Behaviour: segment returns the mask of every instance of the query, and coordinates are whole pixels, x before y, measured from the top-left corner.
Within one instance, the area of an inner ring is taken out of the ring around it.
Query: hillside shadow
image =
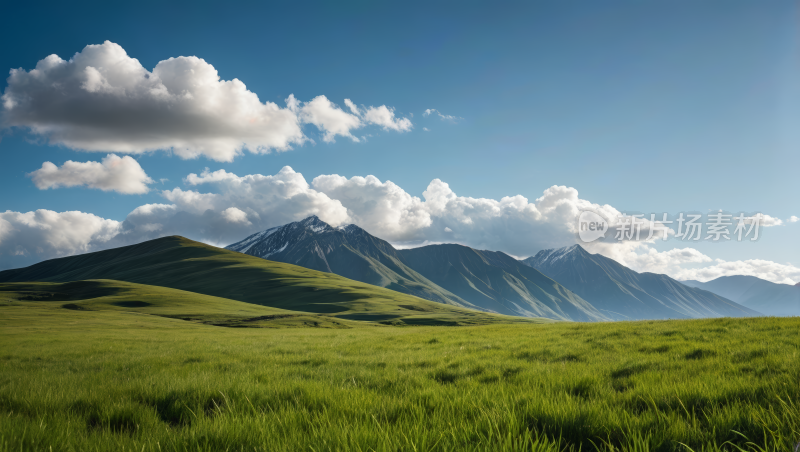
[[[122,293],[126,289],[119,287],[115,287],[102,281],[93,281],[79,281],[55,284],[39,283],[12,283],[0,284],[0,292],[16,292],[18,301],[29,301],[58,302],[80,300],[110,296],[112,296]]]

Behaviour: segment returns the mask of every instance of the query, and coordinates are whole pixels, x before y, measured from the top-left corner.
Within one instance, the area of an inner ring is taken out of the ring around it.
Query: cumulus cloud
[[[42,259],[57,257],[92,251],[113,239],[121,231],[121,222],[102,218],[92,214],[76,211],[57,212],[41,209],[24,213],[8,211],[0,213],[0,267],[5,268],[30,264]]]
[[[351,130],[359,128],[363,125],[359,116],[345,112],[340,108],[334,104],[323,95],[315,98],[298,109],[300,113],[300,117],[302,121],[313,124],[319,128],[324,134],[323,140],[327,142],[333,142],[336,135],[347,137],[358,143],[359,139],[351,134]],[[354,104],[347,99],[345,101],[352,111]]]
[[[312,188],[301,174],[289,167],[285,167],[275,175],[251,175],[241,176],[222,170],[212,172],[207,169],[200,174],[190,174],[183,180],[191,189],[176,188],[162,191],[162,196],[171,203],[172,213],[159,210],[158,215],[176,216],[180,213],[181,218],[175,224],[167,218],[160,217],[154,221],[145,220],[143,215],[138,216],[137,223],[150,222],[160,223],[174,234],[180,234],[189,223],[189,230],[206,240],[222,243],[236,241],[243,234],[294,221],[314,215],[333,225],[343,224],[348,218],[347,212],[340,202]],[[127,219],[124,223],[126,233],[130,230],[133,238],[137,233],[134,228],[127,228]],[[200,187],[206,187],[216,192],[201,191]],[[193,217],[193,221],[185,221],[185,217]]]
[[[292,97],[286,101],[293,111],[297,111],[302,122],[313,124],[324,132],[323,140],[327,142],[333,142],[336,135],[344,136],[356,142],[361,141],[355,136],[350,131],[363,127],[368,124],[380,126],[385,130],[391,130],[399,132],[411,131],[413,125],[408,118],[399,118],[395,117],[394,109],[386,106],[360,108],[348,98],[344,101],[351,113],[346,112],[324,96],[319,96],[306,103],[299,102]]]
[[[100,162],[81,162],[67,161],[60,167],[50,162],[44,162],[41,168],[28,174],[32,179],[37,188],[44,190],[52,188],[82,186],[107,191],[114,191],[124,194],[143,194],[149,191],[148,184],[155,183],[145,172],[136,160],[129,156],[120,157],[114,154],[109,154]]]
[[[229,207],[221,212],[223,217],[228,221],[232,223],[244,223],[248,224],[250,223],[247,218],[247,213],[235,207]]]
[[[711,258],[693,248],[675,248],[670,250],[659,252],[645,243],[630,242],[617,247],[609,246],[587,246],[586,248],[594,252],[598,252],[617,261],[626,266],[635,270],[656,273],[672,274],[684,264],[698,264],[712,262]]]
[[[239,80],[221,80],[216,69],[204,60],[193,56],[172,58],[160,62],[150,72],[118,45],[107,41],[100,45],[89,45],[67,61],[53,54],[39,61],[33,70],[12,69],[2,99],[1,127],[20,127],[46,138],[52,143],[80,150],[125,153],[139,153],[158,150],[168,150],[183,158],[207,157],[219,161],[231,161],[245,150],[255,153],[288,150],[309,140],[302,130],[303,123],[312,123],[321,130],[325,141],[332,141],[334,136],[341,135],[354,139],[349,130],[368,124],[376,124],[388,130],[405,131],[412,127],[408,118],[394,118],[393,110],[387,106],[369,107],[361,116],[344,112],[321,95],[305,105],[290,95],[284,108],[272,102],[263,102]]]
[[[393,109],[384,105],[377,107],[367,107],[362,116],[366,122],[380,126],[385,130],[392,130],[400,132],[403,132],[411,130],[412,124],[408,118],[396,118]]]
[[[578,242],[576,219],[582,210],[591,210],[608,219],[620,218],[621,212],[610,205],[594,203],[581,198],[577,189],[557,185],[547,189],[533,201],[521,195],[493,199],[458,196],[444,181],[434,179],[420,197],[411,195],[395,183],[372,176],[347,178],[339,175],[321,175],[308,182],[303,175],[286,166],[274,175],[253,174],[242,176],[222,170],[189,174],[184,180],[185,186],[162,191],[161,195],[168,203],[141,205],[106,234],[82,235],[81,246],[71,245],[58,250],[41,250],[6,237],[12,229],[25,230],[26,226],[17,220],[12,227],[0,221],[0,254],[14,254],[18,248],[29,254],[38,254],[41,258],[132,243],[167,235],[177,234],[208,243],[227,245],[257,231],[299,220],[313,214],[334,226],[349,223],[357,224],[373,234],[403,248],[438,243],[459,243],[477,248],[502,251],[514,256],[529,256],[542,249],[566,246]],[[736,263],[714,261],[690,246],[659,252],[652,247],[658,236],[645,240],[648,228],[659,225],[646,221],[642,240],[616,241],[613,237],[583,245],[590,251],[603,254],[639,271],[651,271],[683,278],[702,279],[728,272],[744,272],[778,282],[786,282],[796,277],[793,267],[761,261],[743,261]]]
[[[790,223],[794,223],[800,221],[800,218],[796,217],[798,216],[792,216],[787,219],[787,221]]]
[[[312,182],[314,189],[341,203],[346,210],[347,222],[357,224],[368,230],[381,231],[382,237],[388,240],[399,240],[408,239],[415,236],[416,232],[431,225],[432,220],[423,203],[418,197],[413,197],[391,181],[382,182],[374,176],[346,178],[338,175],[324,175],[316,177]]]

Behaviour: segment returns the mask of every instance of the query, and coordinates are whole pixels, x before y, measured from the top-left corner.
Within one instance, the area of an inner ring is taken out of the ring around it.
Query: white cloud
[[[247,218],[247,214],[243,211],[235,207],[229,207],[221,212],[223,217],[228,221],[232,223],[241,223],[250,224]]]
[[[679,280],[697,280],[705,282],[722,276],[741,275],[749,275],[754,276],[777,283],[794,284],[800,280],[800,268],[796,267],[791,264],[781,264],[771,261],[755,259],[749,260],[727,261],[712,258],[692,248],[674,248],[670,250],[659,252],[646,243],[629,242],[620,246],[586,247],[593,252],[597,252],[613,259],[624,265],[637,271],[666,274]]]
[[[400,132],[405,132],[411,130],[413,125],[408,118],[395,118],[394,109],[384,105],[377,107],[368,107],[361,109],[349,99],[343,100],[351,113],[346,112],[324,96],[319,96],[307,103],[298,102],[291,96],[287,101],[293,110],[297,111],[302,122],[313,124],[324,132],[323,140],[327,142],[333,142],[336,135],[344,136],[356,142],[363,140],[366,141],[366,137],[357,138],[350,132],[370,124],[378,125],[385,130],[392,130]]]
[[[336,134],[356,139],[348,132],[371,122],[391,130],[404,131],[412,128],[408,118],[394,119],[392,109],[385,106],[367,109],[362,117],[344,112],[321,96],[304,105],[290,95],[284,108],[272,102],[263,102],[239,80],[221,80],[216,69],[204,60],[193,56],[172,58],[160,62],[150,72],[118,45],[107,41],[100,45],[89,45],[66,62],[55,54],[42,59],[33,70],[13,69],[3,96],[0,126],[26,128],[56,144],[79,150],[124,153],[139,153],[158,150],[169,150],[182,158],[206,157],[218,161],[231,161],[245,150],[255,153],[287,150],[308,140],[302,130],[303,122],[313,123],[324,133],[324,140],[331,141]],[[353,109],[354,104],[347,99],[346,104]]]
[[[783,224],[783,221],[775,217],[769,216],[771,215],[761,214],[760,226],[768,227],[779,226]],[[747,225],[751,223],[751,221],[746,221]]]
[[[444,121],[455,122],[464,118],[457,117],[455,116],[442,114],[442,113],[435,109],[426,109],[423,113],[424,118],[425,117],[432,115],[430,114],[436,113],[440,118],[440,119]]]
[[[345,99],[344,102],[346,106],[350,109],[354,116],[355,115],[360,115],[360,113],[358,107],[349,99]]]
[[[359,116],[345,112],[326,98],[323,94],[317,97],[305,104],[299,109],[300,113],[300,118],[304,122],[313,124],[321,130],[325,132],[323,140],[327,142],[333,142],[336,135],[345,136],[357,142],[360,140],[351,134],[351,130],[359,128],[363,125]],[[347,99],[345,101],[352,111],[357,112],[354,108],[354,104]]]
[[[755,276],[772,282],[792,285],[800,281],[800,268],[789,263],[784,264],[758,259],[727,261],[716,259],[714,265],[699,268],[681,269],[674,269],[669,273],[678,279],[684,280],[691,279],[705,282],[722,276],[743,275]]]
[[[105,219],[92,214],[76,211],[57,212],[42,209],[24,213],[8,211],[0,213],[0,267],[5,268],[30,264],[38,260],[92,251],[99,245],[107,243],[121,231],[121,223],[113,220]]]
[[[180,206],[183,211],[200,214],[208,210],[213,210],[218,205],[218,201],[221,195],[212,193],[202,193],[192,190],[184,190],[177,187],[172,190],[166,190],[162,191],[162,196],[171,202]]]
[[[347,222],[357,224],[367,230],[382,231],[379,237],[389,240],[400,240],[412,238],[417,230],[431,226],[430,214],[425,210],[423,202],[417,197],[413,197],[391,181],[383,183],[374,176],[346,178],[338,175],[325,175],[316,177],[312,182],[314,189],[341,203],[346,210]]]
[[[192,186],[214,186],[219,193],[204,193],[194,190],[185,190],[178,188],[163,191],[162,195],[176,206],[179,211],[195,214],[206,214],[210,212],[221,212],[230,207],[234,207],[247,214],[247,219],[258,227],[269,227],[301,219],[313,214],[333,225],[339,225],[347,220],[347,213],[341,203],[314,189],[308,184],[303,176],[287,166],[272,177],[258,174],[241,176],[222,170],[211,172],[207,169],[199,175],[193,173],[184,178],[185,183]]]
[[[534,201],[520,195],[505,197],[500,200],[459,196],[443,181],[434,178],[421,197],[413,196],[391,181],[382,181],[374,176],[348,178],[337,175],[319,175],[309,184],[303,176],[286,166],[275,175],[238,175],[222,170],[190,174],[183,180],[190,188],[176,188],[160,192],[170,204],[148,204],[137,208],[121,223],[113,222],[109,233],[95,235],[75,232],[83,243],[39,251],[35,241],[19,242],[13,236],[28,227],[19,221],[0,223],[0,254],[12,254],[19,249],[42,258],[132,243],[161,236],[177,234],[208,243],[229,244],[257,231],[298,220],[314,214],[334,226],[347,223],[357,224],[377,236],[404,248],[435,243],[459,243],[480,249],[499,250],[515,256],[533,255],[541,249],[567,246],[577,242],[576,219],[580,211],[590,209],[609,219],[619,218],[620,212],[610,205],[593,203],[580,197],[576,189],[563,186],[549,187]],[[611,233],[609,239],[585,244],[587,249],[610,257],[638,271],[652,271],[682,278],[704,279],[723,274],[751,274],[778,282],[786,282],[798,277],[793,266],[762,261],[717,262],[690,247],[658,252],[652,246],[653,241],[616,241]],[[6,215],[32,215],[7,212]],[[642,237],[648,236],[645,227]]]
[[[798,216],[792,216],[787,219],[787,222],[791,223],[795,223],[799,221],[800,221],[800,218],[796,217]]]
[[[411,122],[408,118],[396,118],[393,109],[384,105],[377,107],[368,107],[363,114],[363,118],[365,122],[380,126],[385,130],[392,130],[400,132],[410,131],[413,126]]]
[[[145,172],[136,160],[129,156],[120,157],[114,154],[109,154],[100,162],[81,162],[67,161],[60,167],[50,162],[44,162],[41,168],[28,174],[32,179],[37,188],[42,190],[52,188],[81,186],[108,191],[114,191],[125,194],[143,194],[149,191],[148,184],[155,183]]]
[[[631,242],[626,246],[586,247],[589,249],[611,258],[637,271],[672,274],[683,264],[696,264],[712,262],[711,258],[693,248],[675,248],[667,251],[659,252],[644,243]]]

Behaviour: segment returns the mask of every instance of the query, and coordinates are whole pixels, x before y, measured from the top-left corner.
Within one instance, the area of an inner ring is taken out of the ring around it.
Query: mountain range
[[[716,317],[727,316],[731,317],[758,316],[760,313],[717,294],[698,288],[688,286],[666,275],[634,271],[611,259],[598,254],[591,254],[579,245],[569,247],[544,250],[522,261],[563,285],[586,300],[613,320],[621,320]]]
[[[459,245],[431,245],[408,250],[397,250],[391,244],[370,234],[354,224],[334,228],[315,216],[257,233],[227,247],[227,249],[266,259],[293,264],[330,273],[438,302],[501,314],[530,317],[543,317],[558,320],[601,321],[610,320],[590,304],[558,283],[504,253],[477,250]]]
[[[229,300],[283,310],[275,315],[262,315],[248,321],[273,322],[288,315],[312,320],[321,325],[347,321],[415,325],[459,325],[525,322],[530,320],[483,312],[434,302],[339,276],[329,272],[322,272],[294,265],[266,260],[211,246],[177,236],[170,236],[119,248],[49,260],[24,268],[0,272],[0,283],[18,283],[0,286],[12,291],[19,290],[32,291],[35,299],[89,299],[104,295],[81,296],[86,287],[105,287],[104,294],[129,291],[131,282],[139,286],[133,292],[142,293],[143,298],[126,300],[148,311],[147,307],[168,304],[170,299],[184,297],[163,288],[214,297],[228,308],[221,308],[228,316],[241,317],[244,312]],[[198,304],[204,299],[198,295],[196,306],[190,301],[181,308],[185,320],[200,317],[209,311]],[[144,300],[155,292],[160,294],[158,304]],[[318,315],[310,317],[301,313]]]
[[[752,309],[755,309],[767,315],[780,316],[800,316],[800,284],[793,285],[773,283],[753,276],[737,275],[733,276],[723,276],[707,282],[701,282],[693,280],[681,281],[686,285],[706,290],[727,298]]]
[[[478,250],[455,244],[429,245],[411,249],[396,249],[389,243],[372,235],[354,224],[334,228],[313,215],[303,220],[256,233],[226,248],[262,258],[308,267],[443,303],[504,314],[578,321],[588,321],[758,316],[759,312],[713,292],[689,286],[662,274],[638,273],[604,256],[589,253],[579,245],[542,251],[530,258],[520,261],[502,252]]]
[[[764,312],[773,315],[794,315],[798,313],[800,287],[770,283],[753,277],[727,277],[704,283],[693,281],[682,283],[662,274],[639,273],[599,254],[591,254],[579,245],[542,251],[522,261],[501,252],[480,250],[457,244],[438,244],[409,249],[395,249],[391,244],[354,225],[333,227],[314,216],[260,232],[222,249],[174,236],[114,249],[44,261],[29,267],[0,272],[0,283],[37,283],[28,289],[10,285],[8,290],[41,291],[47,299],[47,284],[77,282],[89,284],[59,289],[101,286],[131,294],[159,291],[166,299],[191,297],[190,292],[215,297],[214,305],[234,306],[233,300],[281,310],[279,314],[263,314],[255,324],[244,312],[232,315],[226,322],[253,325],[280,318],[285,322],[344,327],[347,321],[416,325],[422,324],[461,325],[540,320],[593,321],[757,316]],[[147,287],[175,289],[181,293]]]

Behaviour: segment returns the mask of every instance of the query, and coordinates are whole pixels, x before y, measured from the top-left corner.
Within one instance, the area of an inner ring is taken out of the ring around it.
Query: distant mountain
[[[179,236],[170,236],[124,247],[45,261],[25,268],[0,271],[0,283],[13,282],[59,282],[80,281],[90,286],[97,284],[87,280],[103,279],[158,286],[292,311],[313,313],[338,319],[414,325],[457,325],[530,322],[526,319],[497,315],[434,302],[345,278],[329,272],[322,272],[284,263],[266,260],[196,242]],[[205,309],[201,305],[204,297],[197,297],[197,310],[193,309],[191,298],[184,303],[186,317],[192,317]],[[242,315],[243,311],[236,309],[225,314]],[[113,294],[115,289],[106,288],[105,295]]]
[[[560,320],[597,321],[609,319],[584,300],[549,278],[502,253],[479,251],[456,245],[437,245],[408,250],[397,250],[387,242],[371,235],[358,226],[350,225],[334,228],[313,215],[303,220],[263,231],[231,245],[227,249],[266,259],[293,264],[338,275],[438,302],[516,316],[539,316]]]
[[[665,275],[650,273],[638,273],[610,259],[598,254],[590,254],[579,245],[557,249],[544,250],[522,261],[563,285],[589,302],[606,315],[616,320],[718,317],[724,316],[737,317],[762,315],[756,311],[713,293],[683,284]]]
[[[706,290],[768,315],[779,316],[800,316],[800,285],[778,284],[752,276],[736,275],[734,276],[724,276],[704,283],[692,280],[682,281],[686,285]]]
[[[291,223],[254,234],[239,242],[229,245],[226,249],[274,261],[289,263],[316,270],[336,274],[344,277],[442,303],[482,310],[481,308],[443,289],[408,267],[390,244],[369,234],[355,224],[336,228],[332,227],[314,215],[301,221]]]
[[[549,277],[502,252],[480,251],[461,245],[446,244],[428,246],[398,251],[411,267],[438,285],[473,303],[498,313],[568,319],[579,321],[601,321],[610,319],[585,300]]]

